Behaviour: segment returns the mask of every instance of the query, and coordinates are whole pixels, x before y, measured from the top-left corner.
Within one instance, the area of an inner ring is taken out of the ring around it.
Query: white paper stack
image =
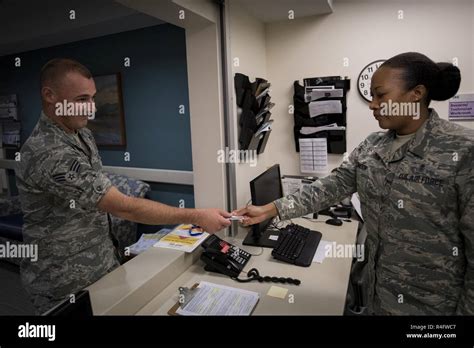
[[[255,307],[259,299],[259,294],[255,292],[217,284],[201,281],[192,298],[183,308],[180,308],[175,312],[180,315],[190,315],[239,316],[249,316]]]
[[[342,113],[342,105],[341,101],[337,100],[329,100],[325,101],[316,101],[309,103],[309,109],[310,117],[315,117],[326,114],[338,114]]]

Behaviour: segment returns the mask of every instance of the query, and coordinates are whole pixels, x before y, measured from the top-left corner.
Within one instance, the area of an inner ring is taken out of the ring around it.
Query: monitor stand
[[[271,229],[267,229],[262,233],[257,234],[252,231],[249,232],[243,242],[243,245],[263,247],[269,248],[273,248],[277,246],[278,241],[279,231]],[[277,240],[275,240],[270,238],[271,236]]]

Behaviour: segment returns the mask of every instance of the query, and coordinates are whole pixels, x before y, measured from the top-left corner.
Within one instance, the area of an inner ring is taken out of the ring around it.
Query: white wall
[[[229,2],[229,35],[231,58],[233,62],[237,57],[238,61],[238,66],[232,65],[232,77],[237,73],[242,73],[249,76],[252,83],[258,77],[268,79],[267,72],[266,39],[265,41],[265,25],[247,12],[240,6],[234,2]],[[253,167],[246,163],[240,163],[236,164],[236,186],[237,206],[241,208],[250,198],[250,194],[249,181],[258,175],[266,169],[266,159],[269,156],[265,153],[258,156],[258,160],[257,165]],[[235,89],[233,89],[231,103],[234,107],[232,118],[235,125],[235,140],[234,149],[238,149],[238,136],[237,132],[238,128],[237,111],[235,99]]]
[[[295,150],[293,135],[293,116],[288,113],[288,106],[292,103],[293,81],[305,77],[331,75],[348,76],[352,81],[352,88],[348,96],[348,109],[347,150],[351,152],[369,133],[379,129],[367,105],[359,95],[356,86],[356,80],[361,69],[370,62],[377,59],[388,58],[401,52],[420,51],[436,61],[450,61],[457,56],[462,75],[461,92],[474,92],[474,69],[473,26],[474,0],[394,0],[383,1],[373,0],[334,0],[332,14],[280,21],[267,24],[250,14],[240,2],[229,0],[228,5],[230,59],[238,58],[239,66],[232,65],[232,76],[238,72],[246,74],[253,80],[257,77],[267,78],[272,84],[271,96],[276,105],[272,111],[274,122],[273,130],[264,154],[258,156],[258,165],[252,168],[248,163],[236,164],[237,205],[242,207],[250,198],[249,181],[275,163],[280,163],[283,174],[299,174],[299,155]],[[436,108],[442,117],[447,118],[447,102],[439,103],[435,102],[431,105]],[[342,155],[330,155],[328,171],[338,165],[342,159]],[[237,111],[234,106],[232,117],[237,132]],[[398,20],[399,10],[403,10],[404,20]],[[347,57],[350,65],[345,67],[342,60]],[[233,92],[231,104],[235,106],[235,96]],[[233,148],[239,148],[237,142]]]
[[[274,129],[266,148],[266,161],[273,161],[281,164],[283,174],[299,174],[299,157],[294,148],[294,141],[292,133],[293,117],[288,114],[288,105],[292,103],[293,81],[305,77],[335,75],[348,76],[351,80],[351,90],[348,96],[347,127],[347,140],[348,152],[355,148],[370,132],[379,130],[377,123],[373,118],[368,106],[358,94],[356,80],[360,71],[365,65],[374,60],[387,58],[406,51],[418,51],[437,61],[451,61],[454,57],[458,58],[462,76],[460,92],[474,92],[474,67],[473,28],[474,0],[459,0],[455,1],[443,0],[384,1],[368,0],[364,1],[333,0],[334,14],[285,21],[266,25],[266,71],[272,84],[272,96],[276,103],[273,113]],[[441,117],[447,118],[448,102],[432,102]],[[330,170],[342,161],[342,155],[330,155]],[[349,67],[343,67],[343,61],[345,57],[349,58]],[[397,19],[399,10],[403,10],[404,20]],[[461,124],[474,128],[474,122]]]

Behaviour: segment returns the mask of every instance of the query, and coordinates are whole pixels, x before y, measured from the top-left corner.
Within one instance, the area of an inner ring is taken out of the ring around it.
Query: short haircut
[[[56,58],[47,62],[42,68],[40,74],[40,83],[42,88],[48,83],[54,83],[58,82],[61,78],[65,77],[67,73],[74,72],[78,73],[83,76],[87,78],[92,78],[91,72],[83,65],[77,61],[72,59],[64,58]]]

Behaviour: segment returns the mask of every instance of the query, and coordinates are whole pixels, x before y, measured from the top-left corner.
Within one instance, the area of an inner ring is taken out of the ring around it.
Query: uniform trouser
[[[35,308],[36,314],[37,315],[41,315],[45,313],[65,300],[65,299],[60,300],[54,299],[46,295],[36,294],[28,294],[30,295],[30,299]]]

